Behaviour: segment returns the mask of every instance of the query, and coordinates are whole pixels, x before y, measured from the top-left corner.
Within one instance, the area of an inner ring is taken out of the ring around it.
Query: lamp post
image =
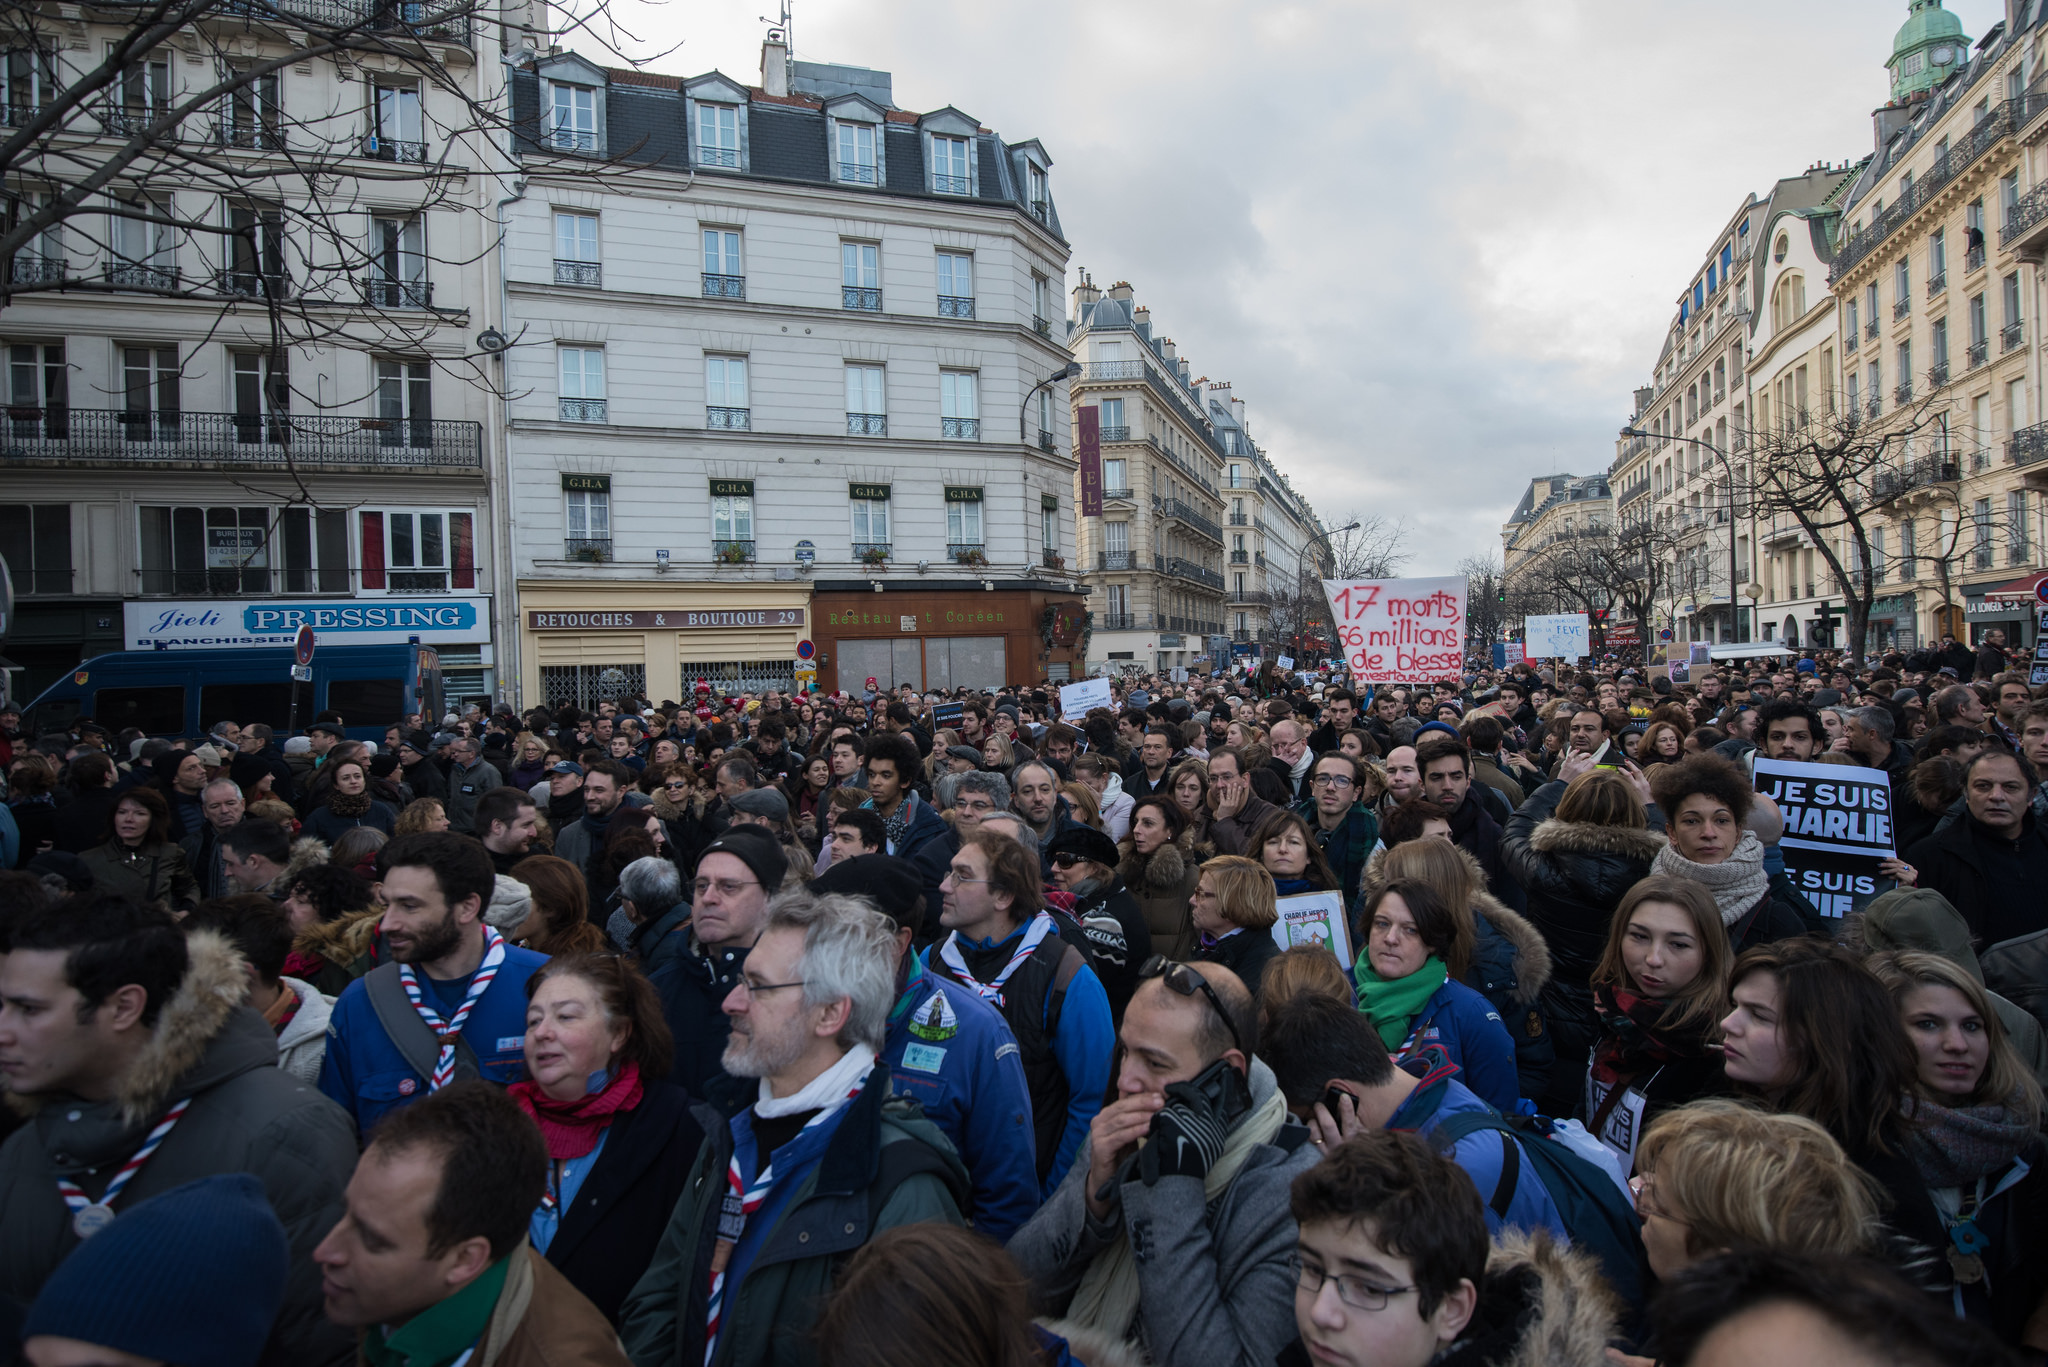
[[[1309,545],[1319,542],[1327,543],[1332,536],[1359,529],[1362,524],[1359,520],[1355,520],[1343,527],[1326,530],[1312,536]],[[1297,643],[1305,641],[1309,615],[1305,609],[1301,625],[1303,629],[1297,635]],[[1305,569],[1298,574],[1298,594],[1300,591],[1300,579],[1306,577]],[[1316,601],[1303,592],[1299,595],[1306,601]],[[1298,649],[1303,647],[1298,643]]]
[[[1019,422],[1020,430],[1020,441],[1028,444],[1026,416],[1032,398],[1038,391],[1065,379],[1078,378],[1082,372],[1082,365],[1076,361],[1069,363],[1036,384],[1028,390],[1020,406]]]
[[[1730,507],[1728,511],[1729,527],[1729,603],[1732,632],[1738,644],[1743,640],[1744,634],[1741,613],[1738,603],[1736,579],[1736,489],[1733,469],[1725,454],[1711,442],[1698,438],[1673,434],[1665,439],[1703,446],[1720,461],[1729,480]],[[1619,434],[1625,437],[1640,437],[1654,440],[1659,435],[1631,426],[1624,426]],[[1648,643],[1644,642],[1644,650],[1648,650]]]

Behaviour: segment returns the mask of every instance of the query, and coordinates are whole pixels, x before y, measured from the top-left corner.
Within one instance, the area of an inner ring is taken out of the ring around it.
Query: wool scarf
[[[1372,968],[1367,950],[1359,955],[1354,970],[1359,1010],[1368,1016],[1384,1045],[1391,1051],[1398,1050],[1411,1032],[1410,1027],[1425,1003],[1448,979],[1447,965],[1440,957],[1431,954],[1414,973],[1398,979],[1384,979]]]
[[[1607,1087],[1627,1082],[1639,1073],[1677,1058],[1700,1058],[1708,1052],[1705,1036],[1688,1036],[1665,1031],[1660,1024],[1669,1004],[1611,984],[1594,984],[1591,991],[1601,1030],[1591,1057],[1591,1076]]]
[[[369,813],[372,799],[367,790],[361,793],[351,795],[335,790],[330,793],[326,805],[337,817],[350,818],[357,818]]]
[[[1968,1186],[2007,1167],[2035,1140],[2037,1131],[2019,1113],[2017,1094],[2004,1102],[1954,1108],[1908,1095],[1900,1108],[1909,1121],[1903,1135],[1903,1146],[1923,1181],[1931,1188]]]
[[[1763,846],[1754,832],[1745,830],[1735,849],[1725,861],[1711,865],[1697,863],[1680,854],[1674,842],[1668,842],[1660,848],[1653,862],[1652,872],[1686,879],[1704,886],[1714,897],[1724,926],[1731,926],[1767,895],[1769,888],[1769,878],[1763,864],[1764,854]]]
[[[535,1121],[541,1131],[551,1160],[564,1161],[583,1157],[595,1148],[603,1132],[620,1113],[635,1109],[645,1095],[638,1064],[629,1062],[595,1091],[565,1102],[549,1096],[536,1081],[527,1080],[512,1085],[506,1090]]]

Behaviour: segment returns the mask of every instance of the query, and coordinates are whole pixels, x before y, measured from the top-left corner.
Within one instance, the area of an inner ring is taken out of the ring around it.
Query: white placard
[[[1524,656],[1529,659],[1558,659],[1574,661],[1588,654],[1589,622],[1585,613],[1525,617]]]
[[[1278,897],[1277,902],[1279,916],[1272,929],[1273,938],[1283,951],[1300,944],[1319,943],[1329,948],[1348,974],[1354,963],[1354,955],[1350,947],[1347,923],[1341,895],[1333,890]]]
[[[1096,677],[1061,686],[1059,693],[1061,716],[1074,722],[1083,717],[1090,710],[1098,707],[1114,709],[1110,681],[1105,677]]]
[[[1468,585],[1464,575],[1409,579],[1322,581],[1346,664],[1354,684],[1371,685],[1455,678],[1463,672]]]
[[[1276,668],[1281,671],[1290,671],[1294,666],[1294,661],[1291,656],[1281,655],[1276,657],[1275,664]]]

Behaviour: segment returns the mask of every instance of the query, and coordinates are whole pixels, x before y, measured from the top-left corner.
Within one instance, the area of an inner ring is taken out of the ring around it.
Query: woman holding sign
[[[1789,887],[1774,884],[1764,866],[1764,848],[1755,833],[1744,828],[1757,796],[1741,769],[1719,754],[1700,754],[1676,764],[1658,765],[1646,784],[1664,815],[1669,843],[1655,856],[1654,872],[1699,883],[1715,901],[1733,953],[1759,945],[1808,933],[1807,921]]]
[[[1732,954],[1714,900],[1699,883],[1655,874],[1632,887],[1617,908],[1605,951],[1590,980],[1600,1026],[1588,1067],[1583,1115],[1589,1131],[1631,1162],[1648,1121],[1667,1108],[1730,1091],[1717,1045],[1718,1019],[1725,1009]]]

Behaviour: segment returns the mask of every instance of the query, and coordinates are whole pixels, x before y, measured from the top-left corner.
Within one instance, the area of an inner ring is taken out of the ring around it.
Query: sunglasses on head
[[[1186,964],[1155,954],[1140,969],[1140,981],[1159,977],[1169,989],[1184,997],[1204,996],[1227,1030],[1235,1047],[1242,1053],[1247,1052],[1234,1021],[1213,989],[1202,976]]]

